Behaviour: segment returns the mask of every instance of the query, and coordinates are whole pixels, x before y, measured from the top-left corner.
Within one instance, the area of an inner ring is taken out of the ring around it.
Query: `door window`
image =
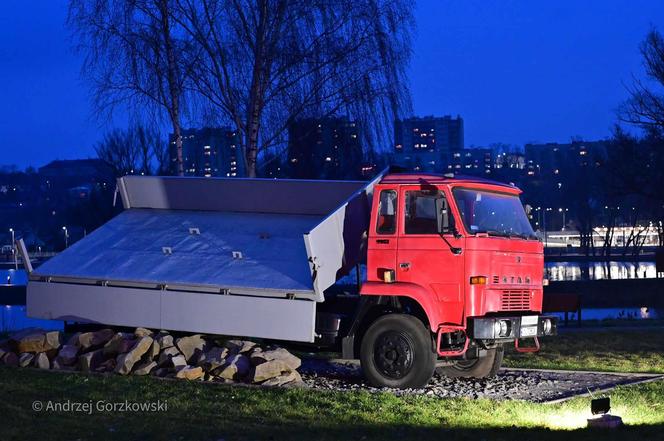
[[[438,234],[436,208],[436,200],[443,197],[442,193],[438,192],[424,191],[407,191],[405,195],[405,234]]]
[[[378,234],[394,234],[396,230],[396,211],[397,195],[395,190],[383,190],[380,194],[378,209],[377,223],[376,230]]]

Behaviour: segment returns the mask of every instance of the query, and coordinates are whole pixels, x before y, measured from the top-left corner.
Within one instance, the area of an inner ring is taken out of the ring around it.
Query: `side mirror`
[[[442,197],[435,199],[435,203],[437,220],[437,229],[439,234],[444,234],[452,232],[454,228],[453,225],[453,219],[450,213],[449,207],[448,203],[446,199]]]

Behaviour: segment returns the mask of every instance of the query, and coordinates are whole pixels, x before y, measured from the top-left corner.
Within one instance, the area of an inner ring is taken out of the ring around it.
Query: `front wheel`
[[[461,360],[457,361],[451,366],[446,366],[441,368],[441,373],[446,376],[454,378],[485,378],[495,376],[502,364],[504,350],[502,345],[498,345],[497,347],[487,350],[487,354],[483,357],[471,360]]]
[[[377,387],[404,388],[415,388],[425,386],[432,376],[435,368],[436,360],[436,354],[433,350],[433,346],[431,334],[421,321],[410,315],[394,313],[380,317],[369,327],[362,340],[360,357],[362,369],[366,378],[371,385]]]

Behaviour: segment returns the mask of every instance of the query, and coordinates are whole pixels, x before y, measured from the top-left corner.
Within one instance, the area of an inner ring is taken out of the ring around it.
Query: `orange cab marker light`
[[[542,285],[544,286],[548,286],[549,284],[549,280],[545,278],[542,281]]]
[[[470,284],[473,285],[486,285],[487,283],[487,277],[485,276],[472,276],[470,279]]]

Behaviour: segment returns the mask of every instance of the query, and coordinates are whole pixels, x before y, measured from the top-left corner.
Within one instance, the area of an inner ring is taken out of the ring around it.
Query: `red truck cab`
[[[521,191],[514,186],[476,178],[452,178],[439,175],[413,174],[388,174],[375,186],[367,249],[367,275],[360,292],[366,314],[374,316],[350,332],[344,343],[344,353],[350,355],[351,350],[360,357],[364,373],[371,383],[382,386],[405,387],[419,386],[428,381],[437,363],[444,362],[443,372],[450,376],[483,377],[495,374],[501,364],[504,344],[513,342],[519,351],[536,351],[539,347],[538,336],[556,334],[556,318],[542,316],[543,272],[543,245],[533,231],[519,197]],[[525,338],[532,342],[526,346],[520,344]]]

